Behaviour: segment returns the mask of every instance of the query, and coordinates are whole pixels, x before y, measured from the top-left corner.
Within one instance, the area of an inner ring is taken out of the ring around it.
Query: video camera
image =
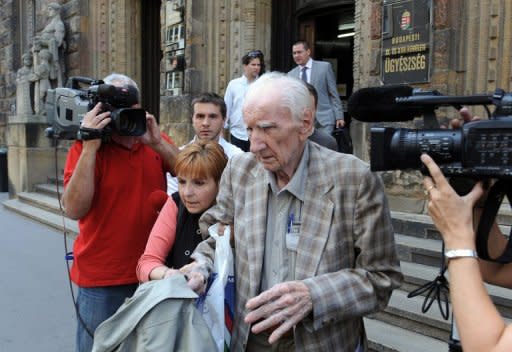
[[[99,139],[108,140],[114,130],[121,136],[140,136],[146,132],[146,112],[142,109],[130,108],[138,102],[138,91],[134,86],[120,87],[106,84],[101,80],[96,80],[86,77],[71,77],[68,81],[66,86],[48,90],[46,101],[47,120],[51,126],[45,132],[49,138],[70,140],[77,139]],[[89,129],[81,129],[80,125],[84,115],[94,107],[98,102],[102,102],[102,110],[111,112],[111,123],[101,130]]]
[[[372,171],[415,169],[420,170],[424,175],[429,173],[420,160],[421,154],[425,153],[431,156],[439,166],[445,176],[451,178],[452,185],[459,194],[467,193],[476,180],[499,179],[489,190],[477,230],[477,250],[480,258],[505,263],[512,262],[512,236],[510,236],[507,248],[498,258],[490,258],[487,246],[487,242],[490,230],[505,195],[512,202],[512,185],[510,181],[512,177],[512,94],[498,88],[492,95],[486,94],[467,96],[444,96],[437,91],[427,91],[404,85],[360,89],[352,95],[348,102],[348,111],[355,119],[366,122],[408,121],[422,115],[425,129],[412,129],[381,127],[372,127],[371,132],[370,162]],[[435,114],[437,107],[450,106],[460,109],[464,105],[483,105],[488,113],[488,120],[466,122],[462,128],[457,130],[441,129]],[[488,105],[494,105],[495,109],[491,115]]]
[[[372,171],[419,169],[425,174],[426,170],[420,160],[421,153],[429,154],[437,163],[446,177],[461,176],[478,179],[487,178],[512,179],[512,94],[498,89],[491,95],[455,96],[443,96],[437,91],[427,91],[402,85],[362,89],[354,93],[348,101],[348,111],[356,119],[367,122],[404,121],[412,120],[417,116],[423,115],[425,129],[414,129],[379,127],[371,127],[371,141],[370,162]],[[460,130],[441,129],[435,115],[435,109],[442,106],[452,106],[459,109],[464,105],[485,105],[489,115],[489,120],[467,122]],[[494,111],[491,115],[486,105],[495,105]]]

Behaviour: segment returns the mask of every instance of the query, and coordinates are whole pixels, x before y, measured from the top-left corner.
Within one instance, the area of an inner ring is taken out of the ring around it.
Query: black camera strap
[[[502,263],[507,263],[512,262],[512,240],[511,242],[512,228],[511,231],[506,248],[500,256],[496,258],[491,258],[488,252],[488,240],[492,226],[495,220],[499,209],[505,195],[506,195],[511,205],[512,197],[512,188],[509,182],[505,180],[498,180],[491,188],[484,206],[483,210],[477,230],[476,239],[476,245],[478,254],[481,259]]]
[[[80,127],[80,128],[77,134],[77,139],[80,140],[102,139],[103,135],[102,130],[98,129],[88,128],[84,127]]]

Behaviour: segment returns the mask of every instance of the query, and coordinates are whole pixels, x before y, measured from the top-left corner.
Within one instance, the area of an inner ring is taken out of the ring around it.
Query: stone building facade
[[[264,52],[267,69],[287,71],[293,67],[290,50],[293,40],[304,38],[312,42],[313,56],[331,61],[336,67],[339,93],[345,102],[352,91],[363,87],[376,86],[382,83],[383,10],[390,3],[425,2],[431,6],[430,42],[428,47],[430,60],[429,79],[423,83],[413,83],[416,87],[436,89],[445,94],[460,95],[491,92],[498,86],[510,92],[512,77],[512,2],[504,0],[203,0],[59,0],[66,29],[65,77],[82,76],[100,78],[113,71],[125,73],[135,78],[142,90],[144,107],[158,116],[162,128],[180,145],[192,136],[189,103],[194,95],[203,91],[213,91],[223,94],[229,80],[241,75],[241,58],[248,50],[259,49]],[[48,17],[46,8],[51,0],[0,0],[0,147],[7,146],[9,150],[9,178],[11,194],[31,189],[34,184],[44,181],[53,168],[53,152],[49,141],[44,139],[45,118],[40,116],[28,121],[16,119],[16,72],[21,66],[21,56],[30,45],[31,38],[43,29]],[[419,173],[398,171],[382,173],[394,208],[420,212],[425,211]],[[369,160],[369,126],[353,120],[351,130],[356,156]],[[441,109],[438,116],[444,121],[457,115],[453,110]],[[67,142],[60,142],[59,163],[62,168]],[[476,112],[481,115],[483,110],[476,108]]]

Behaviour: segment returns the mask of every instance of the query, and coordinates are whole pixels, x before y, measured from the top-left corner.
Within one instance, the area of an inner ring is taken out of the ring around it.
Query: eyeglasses
[[[254,51],[249,51],[247,54],[248,57],[254,58],[258,57],[262,57],[264,56],[261,50],[252,50]]]

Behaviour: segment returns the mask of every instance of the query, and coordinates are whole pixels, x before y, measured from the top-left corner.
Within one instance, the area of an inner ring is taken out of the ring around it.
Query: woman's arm
[[[512,351],[512,331],[505,324],[490,298],[484,286],[477,258],[471,257],[449,259],[448,267],[450,278],[450,294],[457,325],[464,351]],[[476,202],[483,194],[482,184],[478,183],[469,194],[460,198],[449,184],[434,161],[428,155],[422,155],[421,159],[428,169],[432,177],[425,177],[424,184],[430,195],[428,210],[436,226],[441,233],[447,249],[466,249],[475,250],[475,233],[473,229],[473,209]]]
[[[139,281],[144,282],[157,279],[162,279],[166,276],[172,273],[165,264],[166,259],[174,243],[176,236],[176,226],[178,209],[172,197],[169,197],[161,211],[152,229],[148,239],[144,253],[139,259],[136,271]]]

